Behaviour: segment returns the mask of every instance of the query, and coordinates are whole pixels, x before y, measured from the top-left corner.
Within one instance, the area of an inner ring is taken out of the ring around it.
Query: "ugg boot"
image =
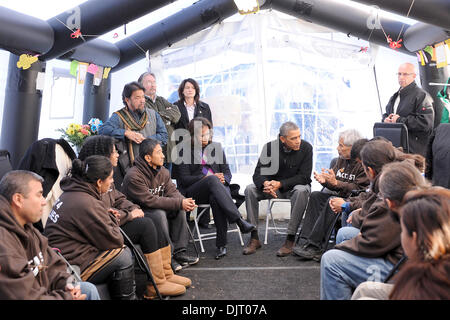
[[[162,296],[176,296],[186,293],[186,288],[182,285],[167,281],[165,275],[165,271],[163,267],[162,257],[160,249],[152,253],[146,254],[145,255],[147,261],[152,275],[159,291]],[[147,295],[144,295],[144,298],[148,299],[152,299],[157,297],[155,289],[152,284],[147,284]]]
[[[182,276],[175,275],[171,267],[171,249],[170,245],[160,249],[161,251],[163,265],[165,277],[166,277],[167,281],[181,285],[182,285],[187,288],[187,287],[191,286],[192,283],[190,279]]]

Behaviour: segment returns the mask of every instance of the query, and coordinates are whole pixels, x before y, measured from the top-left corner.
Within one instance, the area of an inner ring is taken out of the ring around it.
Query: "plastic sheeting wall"
[[[336,35],[325,29],[291,19],[282,19],[276,12],[266,12],[255,15],[247,16],[240,22],[220,24],[162,53],[160,57],[153,58],[152,70],[162,77],[167,95],[172,102],[177,99],[176,88],[183,78],[193,77],[200,83],[201,99],[209,104],[213,112],[214,140],[221,142],[226,148],[226,154],[233,173],[252,174],[263,144],[277,137],[279,127],[287,120],[295,121],[301,129],[302,138],[313,144],[315,171],[328,166],[331,159],[336,155],[337,133],[345,128],[358,128],[366,137],[371,137],[373,123],[380,120],[380,109],[374,80],[371,48],[368,53],[360,52],[361,46],[368,45],[363,40],[352,45],[350,39],[332,40]],[[162,83],[159,79],[160,92]]]

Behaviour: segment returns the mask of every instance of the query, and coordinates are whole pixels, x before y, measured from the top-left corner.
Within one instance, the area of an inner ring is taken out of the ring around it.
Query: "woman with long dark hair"
[[[401,237],[402,245],[408,260],[395,278],[395,283],[389,298],[395,300],[450,300],[450,190],[442,188],[432,188],[428,190],[411,191],[406,194],[404,204],[400,210],[400,214],[402,230]]]
[[[97,284],[107,282],[112,299],[136,299],[135,290],[134,267],[130,250],[124,245],[124,241],[120,231],[118,221],[114,215],[109,214],[101,198],[110,189],[113,182],[113,168],[109,159],[102,156],[91,156],[82,161],[78,159],[73,160],[70,176],[63,178],[61,182],[61,188],[63,192],[51,211],[44,233],[47,237],[51,246],[59,248],[69,263],[80,267],[82,280]]]
[[[208,104],[200,100],[200,88],[198,84],[195,80],[191,78],[187,78],[182,81],[178,89],[179,100],[174,103],[179,108],[181,115],[180,119],[176,125],[177,129],[181,128],[187,130],[189,126],[189,122],[193,119],[197,117],[201,117],[205,118],[210,121],[212,126],[212,116],[210,108]]]

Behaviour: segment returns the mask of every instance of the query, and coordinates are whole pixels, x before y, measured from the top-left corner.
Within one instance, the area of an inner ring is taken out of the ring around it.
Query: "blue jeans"
[[[344,241],[354,238],[360,231],[360,229],[351,226],[347,226],[339,229],[336,238],[336,245]]]
[[[81,293],[87,295],[86,300],[100,300],[100,297],[98,293],[97,289],[95,285],[89,282],[80,282],[80,285]]]
[[[394,265],[387,260],[382,258],[368,258],[362,257],[337,249],[333,249],[324,253],[321,260],[320,300],[349,300],[355,288],[361,283],[365,281],[372,281],[383,282]]]

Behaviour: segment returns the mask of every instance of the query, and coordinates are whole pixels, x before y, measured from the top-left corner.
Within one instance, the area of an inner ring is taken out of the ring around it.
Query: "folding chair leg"
[[[242,235],[238,226],[236,224],[236,226],[238,233],[241,245],[242,246],[244,246],[244,244],[243,240]]]
[[[326,250],[328,247],[330,238],[334,228],[335,228],[336,224],[340,219],[341,217],[341,213],[337,213],[335,218],[332,224],[330,224],[330,227],[328,231],[327,230],[326,238],[326,242],[324,244],[324,248],[322,249]]]
[[[201,238],[201,236],[197,220],[197,216],[195,216],[194,219],[195,228],[197,233],[199,242],[200,244],[201,252],[203,253],[205,252]],[[195,244],[195,240],[194,238],[194,242]]]
[[[266,215],[266,219],[265,234],[265,238],[264,243],[265,245],[269,242],[267,242],[268,237],[269,221],[269,214],[270,216],[272,215],[270,209],[269,210]]]
[[[192,240],[194,247],[197,257],[198,259],[199,257],[199,251],[197,246],[195,242],[195,238],[188,224],[187,226],[188,232]]]
[[[158,289],[155,281],[152,275],[149,267],[146,262],[146,260],[137,249],[129,238],[124,231],[120,228],[119,228],[122,235],[126,244],[133,252],[135,256],[136,262],[137,262],[140,269],[145,273],[146,273],[148,279],[152,284],[154,288],[158,298],[161,300],[165,300],[160,293]]]

